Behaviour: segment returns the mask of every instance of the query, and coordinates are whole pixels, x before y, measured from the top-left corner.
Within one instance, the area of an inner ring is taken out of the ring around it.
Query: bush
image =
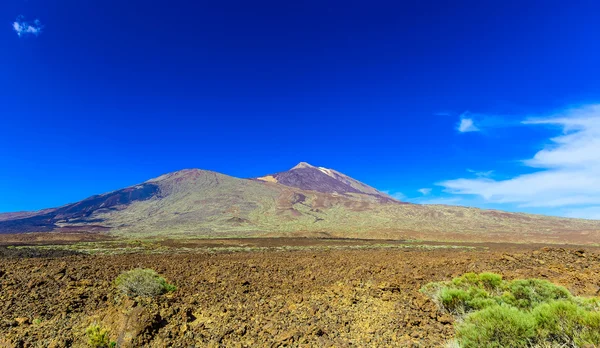
[[[503,283],[502,276],[494,273],[485,272],[480,274],[472,273],[467,273],[460,277],[455,278],[452,280],[452,284],[457,287],[464,288],[470,288],[475,287],[488,290],[489,291],[493,291],[500,287]]]
[[[525,347],[535,335],[535,320],[529,315],[509,306],[500,306],[496,305],[473,313],[467,316],[464,322],[457,327],[456,330],[458,341],[461,347],[467,348],[472,347],[476,348],[483,347]]]
[[[451,282],[429,283],[420,290],[432,298],[451,314],[466,314],[471,311],[483,309],[492,306],[505,304],[524,309],[531,309],[540,304],[555,300],[573,300],[574,298],[566,288],[551,283],[545,280],[533,279],[506,281],[499,275],[492,273],[482,273],[478,275],[474,273],[468,273],[460,277],[454,278]],[[599,307],[600,302],[591,300],[585,300],[588,307]]]
[[[580,336],[576,338],[575,342],[580,345],[593,345],[597,347],[600,346],[600,312],[588,312],[585,316],[583,323],[583,328],[579,335]]]
[[[555,301],[538,306],[531,312],[536,321],[538,329],[538,333],[545,341],[558,342],[565,344],[586,345],[600,345],[600,313],[588,311],[574,302],[562,300],[563,301]]]
[[[544,280],[534,279],[528,279],[526,280],[514,280],[507,285],[507,289],[514,297],[514,302],[510,304],[517,307],[529,309],[534,307],[539,304],[553,300],[566,299],[573,297],[568,290],[561,286],[556,285]]]
[[[111,343],[109,339],[109,334],[107,330],[96,324],[91,324],[86,330],[86,334],[88,338],[88,345],[92,347],[99,348],[103,348],[112,347]]]
[[[586,311],[582,309],[574,303],[567,301],[555,301],[550,303],[541,304],[532,311],[532,315],[536,320],[538,328],[538,334],[542,339],[550,341],[568,341],[574,338],[581,329],[583,325],[584,316],[586,315]]]
[[[451,313],[459,315],[468,313],[473,310],[477,310],[496,305],[499,303],[485,290],[474,286],[466,290],[453,288],[446,288],[440,289],[438,295],[439,301],[445,309]]]
[[[431,298],[443,309],[456,316],[459,324],[456,328],[458,345],[462,347],[528,347],[532,346],[549,347],[577,347],[586,345],[600,346],[600,299],[574,297],[567,289],[544,280],[534,279],[504,281],[501,276],[491,273],[467,273],[448,282],[429,283],[420,290]]]
[[[467,291],[459,289],[448,288],[446,289],[442,289],[439,294],[440,301],[444,308],[451,313],[458,314],[462,314],[468,312],[468,307],[467,303],[470,303],[471,297]]]
[[[485,288],[489,290],[495,290],[500,287],[502,286],[503,282],[502,276],[497,274],[486,272],[479,274],[479,278],[480,282],[483,286]]]
[[[165,278],[162,277],[152,269],[140,269],[138,268],[121,274],[116,279],[115,283],[117,287],[121,292],[130,297],[139,296],[151,297],[161,295],[167,292],[175,291],[176,287],[173,285],[168,283]]]
[[[579,305],[588,310],[595,311],[599,311],[600,309],[600,298],[581,298],[577,297],[573,299],[573,300],[577,302]]]

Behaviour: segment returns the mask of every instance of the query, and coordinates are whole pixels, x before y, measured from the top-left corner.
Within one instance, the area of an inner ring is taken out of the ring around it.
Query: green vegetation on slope
[[[173,285],[168,283],[165,278],[161,277],[158,273],[151,269],[142,269],[138,268],[130,271],[125,272],[118,276],[115,281],[115,284],[120,291],[130,297],[139,296],[144,296],[149,297],[161,295],[167,292],[175,291],[176,287]]]
[[[489,241],[492,235],[495,242],[501,234],[503,240],[515,242],[543,242],[556,243],[556,233],[561,233],[561,242],[580,243],[581,233],[587,233],[585,241],[596,241],[600,235],[600,222],[510,213],[462,207],[382,203],[374,196],[355,193],[342,195],[298,189],[275,183],[256,180],[241,179],[213,172],[197,170],[184,170],[159,177],[146,183],[158,186],[161,194],[150,199],[135,201],[121,209],[101,209],[88,217],[91,225],[97,225],[99,220],[115,236],[130,238],[168,237],[173,238],[201,237],[222,238],[228,237],[317,236],[352,238],[407,239],[414,238],[441,241]],[[87,225],[78,220],[76,225],[65,221],[64,226],[83,228]]]
[[[442,308],[456,317],[459,323],[456,328],[457,343],[462,347],[528,347],[532,346],[547,347],[580,347],[588,345],[596,346],[600,345],[600,299],[575,297],[567,289],[544,280],[532,279],[506,281],[499,275],[491,273],[468,273],[449,282],[436,282],[425,285],[421,290]]]
[[[93,324],[86,328],[86,333],[88,340],[88,346],[96,348],[111,348],[116,346],[116,343],[109,340],[109,333],[107,329],[102,327],[97,324]]]

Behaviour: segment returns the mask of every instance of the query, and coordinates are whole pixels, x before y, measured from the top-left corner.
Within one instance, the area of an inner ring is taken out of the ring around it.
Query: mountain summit
[[[259,180],[278,183],[287,186],[307,190],[311,190],[324,193],[341,194],[359,194],[370,195],[381,199],[385,201],[397,201],[390,196],[346,175],[335,170],[322,167],[317,167],[305,162],[301,162],[289,170],[257,178]]]

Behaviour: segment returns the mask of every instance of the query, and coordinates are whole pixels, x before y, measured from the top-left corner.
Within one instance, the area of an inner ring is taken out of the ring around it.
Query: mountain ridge
[[[161,175],[141,183],[107,193],[92,196],[78,202],[36,212],[24,212],[0,215],[0,233],[59,232],[89,232],[140,238],[149,237],[264,237],[309,236],[343,238],[446,240],[576,243],[600,243],[600,221],[572,219],[463,207],[409,204],[396,200],[373,188],[338,171],[302,162],[289,170],[258,178],[242,179],[211,171],[196,169],[186,169]]]

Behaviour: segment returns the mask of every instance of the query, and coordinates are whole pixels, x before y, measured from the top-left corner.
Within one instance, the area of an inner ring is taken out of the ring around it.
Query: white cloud
[[[473,113],[469,111],[466,111],[459,115],[459,121],[456,127],[457,131],[462,133],[471,132],[481,132],[485,133],[492,129],[508,128],[523,125],[520,120],[516,121],[511,115],[477,113]]]
[[[467,169],[468,172],[472,173],[476,176],[482,178],[488,178],[492,176],[494,172],[494,170],[484,171],[478,171],[470,169]]]
[[[539,169],[534,173],[519,175],[507,180],[494,180],[487,177],[481,177],[474,179],[463,179],[450,180],[439,183],[447,192],[464,195],[477,195],[492,203],[511,203],[523,207],[568,207],[600,205],[600,104],[565,110],[547,117],[523,121],[529,125],[547,125],[557,126],[562,130],[562,134],[549,140],[549,145],[535,154],[532,158],[522,162],[527,166]]]
[[[417,191],[419,192],[423,195],[427,195],[431,194],[432,190],[431,188],[422,188]]]
[[[477,132],[481,130],[476,126],[475,125],[473,120],[474,119],[465,117],[464,113],[461,117],[460,121],[457,128],[459,132],[463,133],[468,132]]]
[[[33,23],[27,22],[25,21],[23,16],[19,16],[13,24],[13,28],[16,33],[20,37],[24,35],[33,35],[38,36],[42,31],[43,27],[41,23],[38,19],[34,20]]]

